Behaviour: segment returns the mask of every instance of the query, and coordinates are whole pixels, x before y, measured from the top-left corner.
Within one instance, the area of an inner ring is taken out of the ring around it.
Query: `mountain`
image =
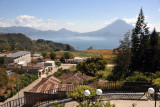
[[[63,28],[57,31],[52,30],[44,31],[32,28],[26,27],[15,27],[17,26],[9,27],[0,27],[0,33],[22,33],[29,37],[33,39],[41,39],[50,40],[63,43],[67,43],[79,49],[79,46],[84,47],[80,49],[83,50],[89,48],[87,47],[94,46],[98,48],[96,49],[102,49],[106,47],[108,49],[112,49],[117,47],[115,46],[118,46],[120,38],[121,39],[122,39],[125,33],[133,29],[133,26],[129,24],[128,24],[124,21],[119,19],[105,27],[96,31],[89,32],[85,33],[74,32]],[[104,42],[102,45],[102,40]],[[100,44],[101,42],[101,45],[98,44]]]
[[[101,29],[96,31],[85,33],[84,34],[84,35],[91,36],[95,36],[110,37],[115,37],[122,36],[128,31],[133,29],[133,26],[129,24],[128,24],[124,21],[119,19],[117,20],[116,21]]]
[[[35,38],[35,36],[37,37],[44,38],[64,36],[65,37],[81,35],[82,36],[103,36],[107,37],[118,36],[122,36],[129,30],[133,29],[133,26],[129,24],[128,24],[124,21],[119,19],[109,25],[99,30],[91,32],[83,33],[73,32],[64,28],[61,29],[57,31],[52,30],[44,31],[32,28],[26,27],[15,27],[17,26],[9,27],[0,27],[0,32],[3,33],[22,33],[28,36],[28,37]]]
[[[28,37],[27,38],[24,34],[18,33],[8,33],[4,34],[0,34],[0,51],[7,50],[25,50],[25,49],[29,51],[36,51],[40,52],[44,51],[48,51],[63,50],[69,50],[73,51],[74,49],[73,47],[67,44],[58,43],[48,40],[39,39],[37,40],[33,40]]]

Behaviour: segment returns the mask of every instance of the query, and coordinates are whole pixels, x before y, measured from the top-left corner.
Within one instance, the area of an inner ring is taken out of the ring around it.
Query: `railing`
[[[66,94],[73,91],[76,87],[80,86],[82,85],[70,85],[72,86],[68,86],[54,89],[45,91],[43,92],[24,92],[24,94],[25,96],[19,99],[16,99],[3,104],[4,105],[0,105],[0,107],[19,107],[19,105],[21,106],[28,107],[37,106],[57,100],[67,98],[67,96]],[[144,82],[106,82],[108,83],[100,84],[93,84],[89,86],[96,88],[101,88],[103,91],[103,93],[125,93],[142,92],[146,92],[150,85],[148,85]]]
[[[0,107],[20,107],[18,106],[22,107],[20,106],[24,105],[24,97],[21,97],[21,98],[13,100],[10,101],[5,103],[2,105],[0,105]]]

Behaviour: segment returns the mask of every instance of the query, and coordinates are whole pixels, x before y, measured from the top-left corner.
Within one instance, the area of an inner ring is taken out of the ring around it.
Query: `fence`
[[[2,105],[0,105],[0,107],[18,107],[19,105],[25,107],[30,107],[35,106],[35,107],[43,104],[48,103],[53,101],[62,99],[67,98],[67,93],[72,92],[76,87],[80,87],[82,85],[70,85],[72,86],[68,86],[54,89],[45,91],[43,92],[24,92],[24,97],[20,98],[19,100],[17,99],[10,101]],[[132,98],[137,99],[141,97],[141,95],[134,96],[137,94],[133,95],[129,94],[126,93],[146,92],[147,92],[148,88],[151,86],[144,82],[123,82],[119,81],[117,82],[109,82],[101,84],[96,84],[88,85],[95,88],[101,88],[103,91],[103,93],[118,93],[117,94],[117,97],[118,96],[122,96],[125,98],[123,99],[128,99]],[[109,98],[113,99],[113,96],[113,94],[108,94],[108,96]],[[107,97],[107,95],[104,94],[104,97]],[[118,94],[119,93],[121,93],[122,94]],[[110,96],[112,96],[112,97],[109,97]]]

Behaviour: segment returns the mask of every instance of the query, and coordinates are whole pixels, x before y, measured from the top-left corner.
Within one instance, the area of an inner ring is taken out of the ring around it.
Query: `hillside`
[[[39,39],[37,40],[33,40],[20,33],[16,34],[17,33],[7,33],[5,34],[0,34],[0,51],[5,50],[21,50],[36,51],[47,51],[62,50],[66,50],[67,48],[72,51],[73,50],[75,49],[71,46],[67,44],[58,43],[48,40]]]
[[[31,38],[32,39],[39,39],[50,40],[63,43],[67,43],[73,46],[75,49],[80,50],[86,50],[88,47],[93,46],[95,50],[96,49],[112,49],[116,48],[119,44],[119,40],[123,39],[124,34],[130,30],[134,29],[133,28],[133,26],[129,24],[124,21],[119,19],[112,23],[108,25],[101,29],[95,31],[83,33],[78,32],[74,32],[63,28],[57,31],[53,30],[49,30],[43,31],[39,29],[37,29],[26,27],[20,26],[4,27],[0,27],[0,33],[22,33]]]

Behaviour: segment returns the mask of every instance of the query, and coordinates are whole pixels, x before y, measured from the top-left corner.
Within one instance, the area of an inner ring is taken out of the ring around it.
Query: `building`
[[[23,66],[26,66],[28,62],[31,62],[31,56],[30,52],[24,51],[20,51],[15,53],[7,55],[6,56],[6,60],[8,64],[13,63],[19,64]]]
[[[79,63],[84,61],[89,57],[75,57],[74,59],[74,63]]]
[[[37,60],[35,59],[41,58],[39,59],[43,58],[41,54],[32,54],[32,60]]]
[[[56,66],[55,65],[55,61],[46,61],[44,64],[45,68],[49,69],[48,70],[48,72],[53,70]]]

